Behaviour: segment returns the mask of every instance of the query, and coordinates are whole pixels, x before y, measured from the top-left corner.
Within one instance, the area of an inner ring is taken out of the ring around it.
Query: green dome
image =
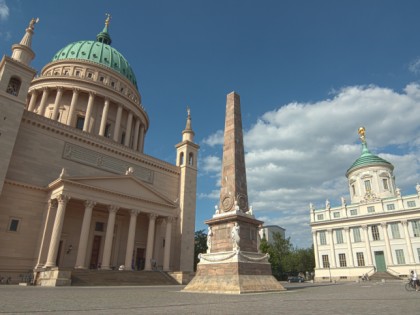
[[[346,176],[353,170],[361,167],[372,166],[380,165],[389,167],[392,171],[394,167],[390,162],[389,162],[371,153],[368,148],[366,142],[362,142],[362,152],[361,156],[357,159],[347,171]]]
[[[117,50],[110,46],[111,40],[107,30],[107,26],[105,26],[104,30],[97,35],[97,41],[78,41],[70,44],[58,51],[53,57],[52,61],[67,60],[71,59],[78,60],[85,60],[105,66],[121,74],[134,84],[134,85],[138,91],[136,78],[132,69],[128,62],[121,53],[120,54]]]

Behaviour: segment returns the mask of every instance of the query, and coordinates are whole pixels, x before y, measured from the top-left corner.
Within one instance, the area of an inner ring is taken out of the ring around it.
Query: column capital
[[[313,236],[317,236],[317,232],[319,231],[313,231],[311,232]]]
[[[79,89],[81,88],[72,88],[73,94],[79,94],[81,90]]]
[[[67,203],[70,199],[71,198],[67,195],[61,194],[59,195],[58,195],[56,199],[57,199],[58,203],[61,204],[66,205]]]
[[[164,219],[166,223],[171,223],[175,221],[176,219],[176,217],[170,216],[166,217]]]
[[[48,92],[49,91],[49,87],[43,87],[41,88],[43,92]]]
[[[119,206],[115,205],[109,205],[108,208],[110,214],[113,213],[115,213],[119,210]]]
[[[62,92],[64,88],[65,87],[59,86],[56,87],[59,92]]]
[[[93,91],[89,91],[89,96],[91,97],[95,97],[97,93]]]
[[[153,213],[149,213],[147,214],[150,220],[156,220],[159,216],[157,214]]]
[[[332,233],[333,229],[332,228],[328,228],[327,231],[328,233]]]
[[[52,209],[56,209],[58,205],[58,203],[57,199],[50,199],[48,202],[50,208]]]
[[[403,226],[407,226],[408,224],[408,220],[402,220],[400,221]]]
[[[91,200],[86,200],[84,203],[85,207],[88,208],[93,208],[96,204],[96,202]]]
[[[383,229],[387,228],[387,223],[385,222],[381,222],[380,224],[382,228],[385,228]]]
[[[104,97],[104,102],[107,103],[105,102],[110,102],[110,98],[108,97]]]
[[[351,231],[350,230],[350,227],[344,227],[343,229],[347,232]]]
[[[362,229],[365,231],[369,228],[368,227],[365,223],[364,225],[361,225]]]
[[[140,210],[132,209],[130,211],[130,215],[133,216],[138,216],[138,215],[141,211]]]
[[[31,95],[37,95],[38,93],[38,89],[34,89],[29,92]]]

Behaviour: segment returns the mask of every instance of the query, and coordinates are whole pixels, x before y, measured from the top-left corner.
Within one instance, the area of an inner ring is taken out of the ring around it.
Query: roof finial
[[[31,28],[29,29],[34,30],[34,25],[39,22],[39,18],[32,18],[29,24],[28,28]]]
[[[188,117],[192,116],[190,115],[191,113],[190,108],[191,107],[187,106],[187,111]]]
[[[366,143],[365,134],[365,127],[361,127],[358,129],[358,133],[362,142],[362,143]]]
[[[106,18],[105,22],[105,26],[108,27],[111,19],[111,15],[108,13],[105,14],[107,18]]]

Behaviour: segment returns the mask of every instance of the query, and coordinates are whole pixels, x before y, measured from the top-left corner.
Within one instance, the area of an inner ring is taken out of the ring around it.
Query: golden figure
[[[32,18],[30,22],[28,27],[32,29],[32,30],[34,29],[34,25],[39,22],[39,18]]]
[[[107,13],[105,14],[107,18],[106,17],[105,24],[108,28],[111,19],[111,15]]]
[[[365,142],[365,129],[364,127],[360,127],[358,130],[358,135],[359,133],[360,139],[363,141],[361,142]]]

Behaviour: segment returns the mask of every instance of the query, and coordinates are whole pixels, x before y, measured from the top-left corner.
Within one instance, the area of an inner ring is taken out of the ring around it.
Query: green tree
[[[194,270],[196,270],[198,262],[199,262],[198,255],[201,253],[206,253],[207,249],[207,235],[205,232],[205,230],[200,230],[195,232],[195,239],[194,258]]]

